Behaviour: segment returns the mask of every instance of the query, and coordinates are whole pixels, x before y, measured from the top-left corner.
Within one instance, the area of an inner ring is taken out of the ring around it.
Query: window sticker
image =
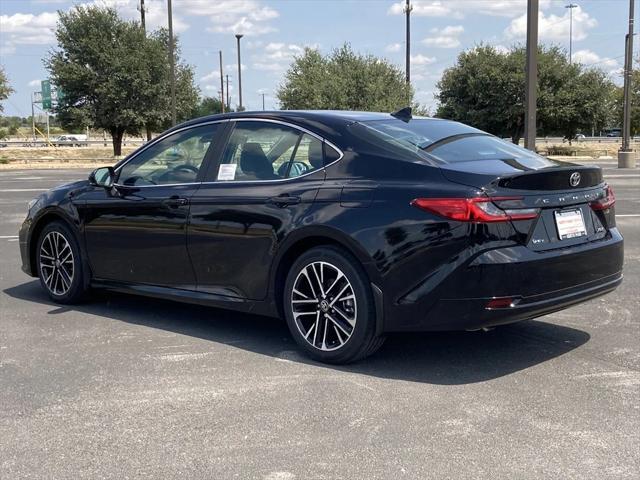
[[[217,180],[221,180],[223,181],[230,180],[234,180],[236,172],[237,164],[220,164],[219,169]]]

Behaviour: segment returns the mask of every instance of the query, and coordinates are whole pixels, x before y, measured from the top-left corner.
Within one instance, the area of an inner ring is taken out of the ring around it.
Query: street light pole
[[[230,103],[229,86],[229,76],[230,75],[226,74],[226,104],[229,109],[230,107]]]
[[[262,110],[265,111],[265,93],[261,93],[262,99]]]
[[[572,15],[573,9],[578,7],[578,5],[577,4],[570,3],[570,4],[565,6],[565,8],[568,8],[570,12],[570,23],[569,54],[569,64],[572,64],[572,22],[573,24]]]
[[[636,164],[635,153],[631,150],[630,137],[631,130],[630,125],[631,121],[631,84],[633,65],[633,47],[634,25],[634,0],[630,0],[629,5],[629,30],[626,36],[625,50],[625,54],[623,102],[623,136],[621,149],[618,153],[618,168],[635,168]]]
[[[527,11],[527,32],[526,55],[526,67],[525,71],[526,75],[525,100],[525,128],[524,137],[525,148],[535,151],[536,131],[537,85],[537,67],[538,21],[538,0],[528,0]]]
[[[241,68],[241,56],[240,41],[243,36],[242,34],[236,34],[237,44],[238,69],[238,80],[239,102],[239,111],[243,111],[242,98],[242,91]]]
[[[404,11],[406,15],[406,57],[405,66],[406,82],[409,86],[410,82],[410,14],[413,8],[410,3],[410,0],[406,0],[406,4],[404,8]]]
[[[169,55],[170,71],[171,104],[171,115],[172,125],[177,124],[176,105],[175,76],[174,42],[172,16],[172,0],[167,0],[168,14]]]
[[[220,49],[219,54],[220,73],[221,91],[221,113],[225,113],[225,96],[224,92],[225,92],[224,86],[223,67],[222,56],[222,52]]]

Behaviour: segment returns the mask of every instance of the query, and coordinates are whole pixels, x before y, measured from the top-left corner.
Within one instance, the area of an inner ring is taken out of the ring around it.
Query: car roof
[[[346,127],[356,122],[383,120],[393,120],[391,113],[337,110],[277,110],[273,111],[252,111],[234,112],[205,116],[190,120],[170,130],[212,121],[231,120],[238,118],[249,118],[279,120],[292,123],[323,135],[330,139],[336,136],[342,136]],[[448,120],[427,117],[415,116],[414,119],[427,120],[436,122],[452,122]]]
[[[365,121],[386,120],[393,119],[391,113],[341,110],[273,110],[271,111],[247,111],[208,115],[187,121],[183,125],[204,122],[214,120],[219,120],[239,118],[263,118],[287,120],[296,120],[321,121],[349,123]],[[451,120],[420,116],[414,116],[415,119],[445,122]]]

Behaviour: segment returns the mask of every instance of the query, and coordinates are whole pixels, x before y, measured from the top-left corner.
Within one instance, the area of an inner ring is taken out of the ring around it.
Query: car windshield
[[[428,118],[414,118],[408,122],[393,118],[388,119],[367,121],[359,122],[369,128],[371,132],[383,140],[403,147],[412,151],[423,150],[443,139],[451,136],[470,133],[482,133],[481,131],[469,126],[454,122]]]
[[[471,134],[444,140],[426,149],[429,154],[437,159],[446,163],[462,162],[484,160],[513,160],[518,161],[523,159],[534,160],[539,160],[543,158],[530,151],[512,143],[487,134]]]

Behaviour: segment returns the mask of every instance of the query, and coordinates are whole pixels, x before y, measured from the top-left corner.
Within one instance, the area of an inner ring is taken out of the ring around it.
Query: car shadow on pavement
[[[304,356],[290,336],[284,321],[261,316],[232,312],[214,308],[108,292],[95,292],[90,300],[80,305],[64,306],[53,304],[36,280],[3,290],[12,298],[51,306],[50,315],[62,315],[66,312],[73,311],[195,337],[276,358],[308,365],[377,377],[444,385],[456,385],[487,381],[526,369],[574,350],[590,340],[589,334],[580,330],[538,320],[531,320],[504,326],[488,332],[449,332],[398,334],[390,335],[383,347],[374,355],[358,363],[344,366],[334,366],[317,363]]]

